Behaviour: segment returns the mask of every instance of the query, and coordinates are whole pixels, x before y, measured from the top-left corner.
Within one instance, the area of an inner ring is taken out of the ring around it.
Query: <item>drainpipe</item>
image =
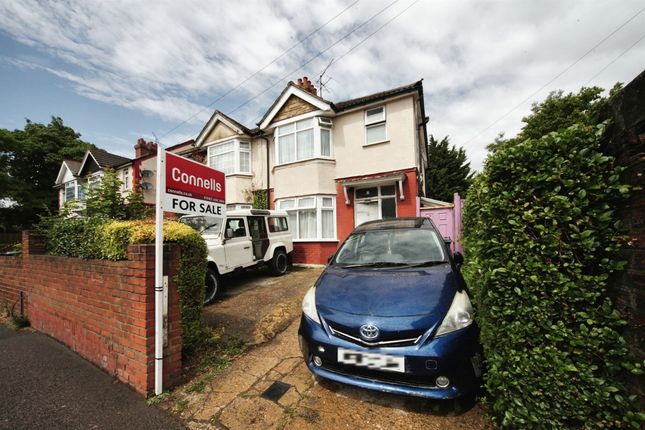
[[[266,153],[267,151],[266,158],[266,199],[267,209],[270,209],[270,159],[269,144],[269,140],[268,138],[264,136],[260,136],[260,138],[265,140],[266,146]]]

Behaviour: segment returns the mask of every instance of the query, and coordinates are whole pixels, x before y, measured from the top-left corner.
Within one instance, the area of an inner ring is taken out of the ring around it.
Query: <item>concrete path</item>
[[[0,430],[38,429],[84,429],[183,429],[183,425],[175,418],[154,407],[148,407],[145,400],[128,388],[49,337],[38,333],[26,331],[13,332],[0,324]]]

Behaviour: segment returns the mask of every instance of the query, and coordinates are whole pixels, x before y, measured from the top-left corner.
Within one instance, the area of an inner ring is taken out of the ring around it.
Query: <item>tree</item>
[[[427,148],[428,160],[428,167],[425,178],[426,184],[426,195],[432,198],[445,201],[452,201],[453,195],[456,192],[465,198],[466,193],[472,182],[475,173],[471,170],[464,148],[449,147],[449,140],[448,136],[444,137],[441,141],[437,141],[432,134],[430,135]]]
[[[52,211],[57,210],[57,192],[53,187],[56,176],[64,159],[81,159],[87,149],[96,147],[80,139],[80,134],[65,125],[60,117],[52,117],[51,123],[45,125],[27,120],[23,130],[10,131],[5,129],[0,129],[0,201],[11,202],[10,207],[0,207],[0,231],[14,231],[31,226],[38,221],[38,217],[46,208]]]
[[[575,124],[590,127],[600,123],[607,119],[608,114],[606,108],[608,98],[602,95],[604,89],[599,87],[583,87],[576,93],[571,92],[566,94],[561,90],[551,92],[543,102],[533,103],[530,114],[522,119],[524,125],[516,137],[504,140],[503,135],[499,135],[492,144],[488,145],[489,151],[493,152],[503,145],[511,145],[529,138],[538,139],[549,133],[561,131]],[[610,97],[622,88],[622,83],[616,83],[609,93]]]

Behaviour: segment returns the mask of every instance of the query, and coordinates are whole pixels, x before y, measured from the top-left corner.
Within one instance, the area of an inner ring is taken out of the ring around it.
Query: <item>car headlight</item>
[[[321,322],[317,312],[315,301],[315,290],[316,292],[315,286],[309,289],[305,295],[302,304],[302,310],[305,315],[316,323],[321,324]]]
[[[473,311],[471,303],[465,290],[456,292],[451,305],[443,321],[434,336],[439,336],[447,334],[466,327],[472,324],[473,320]]]

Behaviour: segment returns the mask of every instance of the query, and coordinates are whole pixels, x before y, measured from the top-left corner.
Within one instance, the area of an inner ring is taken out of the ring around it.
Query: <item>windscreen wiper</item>
[[[368,263],[353,264],[345,265],[339,265],[343,268],[349,268],[370,267],[399,267],[408,266],[404,263],[396,262],[370,262]]]
[[[427,267],[444,264],[449,263],[446,261],[423,261],[425,262],[421,262],[415,263],[402,265],[397,267],[398,268],[404,268],[423,267]]]

